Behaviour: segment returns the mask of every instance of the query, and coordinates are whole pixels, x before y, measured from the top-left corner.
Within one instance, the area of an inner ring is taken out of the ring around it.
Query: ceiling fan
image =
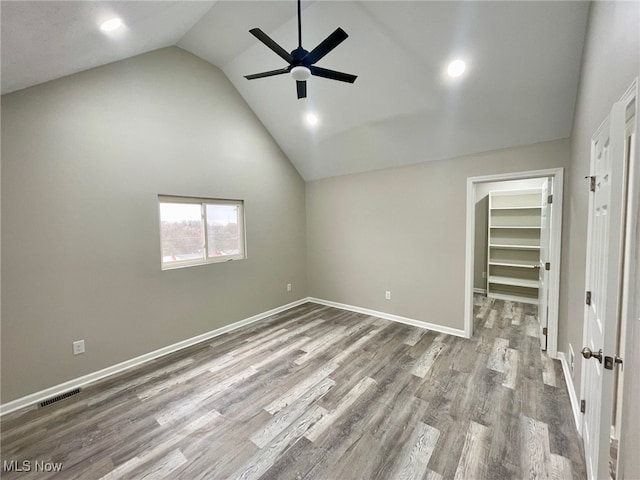
[[[306,81],[311,75],[344,82],[352,83],[356,80],[357,76],[319,67],[314,65],[349,36],[343,29],[338,28],[310,52],[302,48],[301,19],[301,2],[298,0],[298,47],[290,53],[285,50],[260,29],[256,28],[251,29],[250,33],[286,61],[289,65],[285,68],[244,76],[249,80],[290,73],[292,77],[296,80],[297,94],[298,99],[305,98],[307,93]]]

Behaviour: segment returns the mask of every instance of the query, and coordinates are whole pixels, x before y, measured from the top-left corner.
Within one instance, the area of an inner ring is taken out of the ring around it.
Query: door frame
[[[553,201],[551,205],[552,217],[550,239],[552,246],[550,250],[550,262],[552,267],[549,273],[549,308],[547,346],[547,352],[552,358],[557,358],[557,347],[560,279],[561,246],[563,207],[563,182],[564,168],[559,168],[470,177],[467,178],[466,235],[465,290],[464,333],[466,338],[471,338],[473,334],[473,276],[475,248],[475,205],[476,185],[482,183],[549,177],[553,178]]]
[[[640,248],[640,227],[632,228],[635,222],[640,216],[640,147],[638,143],[640,139],[640,122],[638,117],[639,111],[636,106],[635,135],[630,161],[630,191],[633,195],[628,199],[627,212],[627,233],[623,284],[622,289],[622,328],[625,329],[623,351],[623,357],[625,372],[625,380],[622,386],[622,397],[619,406],[621,410],[619,429],[619,441],[617,463],[617,478],[625,478],[625,473],[626,456],[638,455],[630,446],[632,435],[637,443],[640,436],[639,432],[631,430],[631,425],[638,421],[633,406],[640,394],[640,383],[638,379],[638,370],[640,366]]]
[[[631,407],[639,394],[640,390],[640,384],[637,371],[640,366],[640,296],[638,292],[640,286],[640,226],[635,222],[640,216],[640,144],[640,123],[638,103],[638,77],[630,88],[631,94],[635,96],[635,129],[632,133],[632,148],[629,161],[629,185],[627,203],[626,234],[625,245],[625,263],[623,267],[622,302],[622,327],[624,331],[623,359],[627,378],[622,387],[621,415],[617,464],[617,478],[625,478],[625,458],[637,454],[629,446],[632,434],[637,442],[640,435],[637,431],[629,431],[638,417],[634,415],[635,410]]]

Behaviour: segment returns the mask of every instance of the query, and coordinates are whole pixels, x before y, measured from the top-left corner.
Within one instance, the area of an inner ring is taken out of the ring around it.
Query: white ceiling
[[[295,1],[111,1],[84,1],[2,2],[1,20],[2,60],[2,94],[166,46],[177,45],[222,69],[306,180],[421,162],[570,136],[589,3],[570,1],[511,2],[321,1],[303,3],[303,45],[309,51],[340,25],[350,37],[319,62],[320,66],[359,75],[354,85],[313,77],[308,82],[308,99],[297,100],[294,81],[285,75],[249,81],[243,75],[284,67],[284,61],[247,32],[258,26],[289,51],[297,46]],[[443,75],[446,65],[452,58],[464,58],[468,66],[466,75],[452,82]],[[123,17],[126,28],[107,36],[97,28],[100,22],[113,15]],[[310,110],[318,114],[321,124],[311,129],[302,120]]]

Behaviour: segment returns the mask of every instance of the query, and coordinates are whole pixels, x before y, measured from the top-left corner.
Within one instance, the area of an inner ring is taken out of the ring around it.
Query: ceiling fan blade
[[[348,34],[340,28],[338,28],[324,40],[309,53],[306,56],[304,60],[312,65],[322,58],[347,38],[348,38]]]
[[[260,29],[258,28],[254,28],[248,31],[288,63],[291,64],[292,60],[290,53],[285,50]]]
[[[336,71],[315,66],[311,66],[310,69],[312,75],[334,80],[350,83],[354,83],[357,78],[357,76]]]
[[[289,67],[284,68],[260,73],[248,75],[244,77],[249,80],[268,77],[283,74],[289,73]]]
[[[306,81],[296,81],[297,91],[297,99],[306,98],[307,95],[306,82]]]

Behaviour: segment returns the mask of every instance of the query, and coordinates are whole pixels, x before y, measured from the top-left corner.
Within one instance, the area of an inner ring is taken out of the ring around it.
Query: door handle
[[[588,347],[584,347],[581,351],[582,356],[586,359],[595,358],[600,362],[598,363],[602,363],[603,357],[602,353],[602,349],[600,349],[597,353],[593,353],[591,349]]]

